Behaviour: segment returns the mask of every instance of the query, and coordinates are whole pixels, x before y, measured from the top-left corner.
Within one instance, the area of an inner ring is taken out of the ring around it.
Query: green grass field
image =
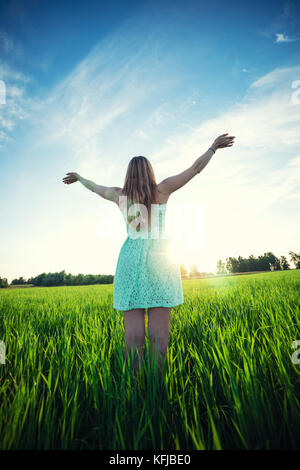
[[[136,379],[130,370],[125,370],[123,355],[124,335],[123,314],[112,309],[113,285],[16,289],[4,289],[0,291],[0,339],[6,343],[6,363],[0,366],[0,449],[156,449],[173,450],[210,449],[247,449],[300,448],[300,364],[292,363],[293,341],[300,340],[300,270],[187,281],[183,281],[185,304],[172,309],[169,348],[170,362],[165,375],[165,388],[161,387],[147,364],[141,376]]]

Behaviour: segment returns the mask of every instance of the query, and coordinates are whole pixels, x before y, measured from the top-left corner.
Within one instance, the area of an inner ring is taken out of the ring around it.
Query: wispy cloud
[[[287,34],[281,33],[276,33],[276,43],[289,42],[294,42],[300,40],[300,38],[291,38],[286,35]]]
[[[287,82],[289,76],[291,78],[294,73],[294,80],[298,75],[298,67],[287,68],[281,67],[277,67],[270,72],[261,77],[250,84],[249,90],[260,88],[270,86],[278,88],[278,83],[280,83],[286,87],[287,86],[283,84]]]
[[[37,105],[36,114],[33,118],[39,129],[39,133],[37,145],[59,145],[67,147],[73,156],[73,163],[79,172],[88,170],[93,173],[104,174],[107,179],[106,169],[112,158],[120,162],[124,158],[117,149],[120,156],[116,156],[116,150],[121,142],[138,141],[144,142],[150,139],[149,132],[143,125],[147,120],[149,113],[145,111],[150,96],[155,107],[156,95],[162,96],[165,89],[172,87],[176,79],[172,81],[168,75],[160,73],[160,80],[156,80],[158,71],[162,66],[156,63],[151,51],[151,43],[146,40],[141,44],[136,35],[129,35],[127,40],[121,31],[107,38],[95,47],[83,61],[60,83],[52,90],[47,99]],[[135,128],[140,121],[141,127]],[[164,72],[168,68],[166,63]]]
[[[300,120],[300,105],[293,104],[291,97],[291,83],[300,73],[300,66],[282,69],[276,69],[252,84],[241,102],[236,104],[225,113],[198,126],[191,132],[180,135],[170,141],[155,155],[156,167],[164,174],[175,174],[192,164],[196,156],[205,150],[217,135],[227,132],[236,136],[234,148],[218,150],[206,169],[188,187],[173,195],[173,201],[179,201],[186,196],[190,201],[205,201],[207,239],[210,246],[221,247],[219,252],[221,257],[222,251],[232,255],[243,253],[248,256],[252,252],[260,253],[265,249],[287,253],[286,246],[287,240],[291,249],[297,249],[300,233],[300,224],[294,215],[300,211],[300,158],[299,154],[300,142],[299,126]],[[212,257],[218,255],[211,252],[207,255],[199,249],[193,256],[213,266]],[[285,224],[278,223],[281,217],[285,218]]]
[[[16,70],[15,70],[3,61],[0,61],[0,80],[3,80],[5,91],[5,98],[0,106],[0,146],[2,148],[4,143],[12,139],[11,133],[18,121],[29,117],[30,113],[30,110],[33,100],[28,98],[26,94],[26,89],[27,83],[31,81],[31,78]]]
[[[0,78],[4,80],[12,80],[24,83],[29,83],[32,79],[32,78],[18,70],[16,70],[10,66],[3,60],[0,59]]]

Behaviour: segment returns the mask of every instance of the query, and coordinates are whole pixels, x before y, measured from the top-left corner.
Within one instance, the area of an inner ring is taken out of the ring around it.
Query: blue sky
[[[187,265],[195,263],[200,271],[215,271],[217,260],[232,256],[258,255],[268,251],[287,256],[290,250],[299,252],[300,228],[300,93],[300,2],[290,1],[255,2],[250,6],[238,1],[221,2],[171,1],[85,2],[0,0],[0,79],[5,87],[5,103],[0,99],[0,276],[11,279],[21,276],[28,277],[44,272],[65,270],[72,273],[114,273],[120,248],[126,237],[125,224],[117,207],[84,188],[81,184],[63,185],[62,179],[66,172],[75,171],[99,184],[122,187],[129,159],[135,155],[145,155],[152,163],[158,182],[189,167],[211,144],[218,135],[226,132],[236,136],[234,147],[218,151],[205,169],[183,188],[171,195],[168,204],[168,216],[177,259]]]

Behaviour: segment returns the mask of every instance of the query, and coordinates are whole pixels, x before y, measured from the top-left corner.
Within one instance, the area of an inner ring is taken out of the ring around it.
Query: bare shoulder
[[[165,180],[163,180],[156,186],[157,196],[157,200],[159,204],[163,204],[167,203],[168,199],[169,199],[170,193],[166,184],[165,185]]]
[[[119,198],[122,196],[124,196],[123,192],[123,188],[118,187],[114,187],[113,190],[114,190],[115,198],[114,198],[116,203],[119,204]]]
[[[163,204],[167,203],[170,194],[167,192],[165,192],[165,189],[163,185],[159,184],[157,184],[156,187],[156,199],[158,204]],[[124,188],[116,187],[114,188],[118,196],[118,198],[124,196],[126,196],[124,192],[123,194],[123,189]]]
[[[161,183],[160,183],[156,185],[156,200],[158,204],[166,204],[169,198],[170,194],[167,192],[166,191],[164,185]]]

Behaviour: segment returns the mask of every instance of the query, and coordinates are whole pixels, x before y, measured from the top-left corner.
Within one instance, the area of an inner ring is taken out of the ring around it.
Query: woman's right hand
[[[215,150],[219,148],[231,147],[233,145],[235,136],[228,136],[228,133],[220,135],[216,138],[212,146]]]
[[[68,175],[63,178],[63,182],[66,184],[71,184],[75,182],[79,181],[80,175],[78,173],[74,172],[70,172],[65,174]]]

